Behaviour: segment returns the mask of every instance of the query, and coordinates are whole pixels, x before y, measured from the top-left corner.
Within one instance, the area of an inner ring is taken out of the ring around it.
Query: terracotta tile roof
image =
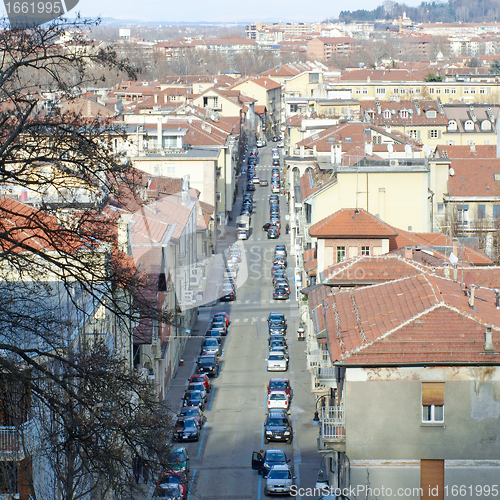
[[[354,365],[420,364],[439,363],[464,364],[500,363],[500,317],[495,307],[495,297],[493,291],[485,289],[480,292],[482,300],[475,300],[476,310],[472,310],[458,283],[438,277],[423,274],[372,286],[340,291],[324,299],[325,318],[327,327],[329,348],[333,361]],[[484,354],[485,325],[493,325],[493,341],[495,354]]]
[[[76,236],[72,231],[66,230],[58,223],[55,217],[45,212],[8,197],[0,197],[0,230],[3,235],[0,241],[0,251],[4,253],[41,252],[74,253],[81,248],[89,248],[91,245],[83,239]]]
[[[451,166],[454,170],[454,175],[448,177],[449,196],[458,198],[479,197],[500,198],[500,159],[493,159],[452,159]],[[498,175],[498,180],[495,180],[495,175]]]
[[[500,266],[484,266],[480,267],[474,266],[467,266],[459,265],[456,274],[458,283],[465,283],[467,275],[470,275],[471,281],[473,284],[492,289],[500,289]],[[445,267],[438,267],[433,270],[439,276],[444,277],[445,273]],[[449,276],[453,278],[453,269],[449,268]],[[481,295],[480,291],[477,295]]]
[[[316,254],[316,248],[312,248],[307,250],[303,253],[304,267],[306,272],[309,276],[316,276],[317,261]]]
[[[374,101],[361,101],[360,107],[364,115],[368,111],[374,112],[374,116],[370,121],[380,126],[388,125],[399,126],[409,126],[414,125],[425,126],[448,125],[448,119],[445,114],[440,114],[438,105],[435,101],[427,100],[418,101],[420,105],[420,114],[415,106],[415,101],[406,101],[394,102],[385,100],[380,102],[381,113],[377,114],[377,108]],[[436,118],[427,118],[425,112],[429,110],[436,110]],[[400,112],[405,110],[409,112],[406,118],[401,117]],[[389,116],[386,118],[384,114],[385,111],[390,112]]]
[[[367,82],[369,77],[371,82],[396,82],[415,81],[422,82],[429,71],[425,70],[419,70],[399,69],[381,70],[361,69],[354,71],[342,71],[342,81],[347,82]]]
[[[391,239],[389,243],[389,249],[392,251],[410,246],[414,246],[432,249],[434,256],[446,261],[448,261],[449,253],[453,247],[453,240],[448,236],[441,233],[413,233],[397,228],[398,234],[395,239]],[[457,256],[461,262],[476,265],[491,265],[493,261],[482,252],[471,248],[459,242],[457,244],[458,255]],[[446,255],[440,250],[446,247]]]
[[[273,80],[269,78],[261,77],[262,78],[258,78],[252,79],[252,81],[264,88],[272,90],[273,89],[281,88],[281,85]]]
[[[496,145],[476,145],[471,150],[471,146],[451,145],[438,145],[436,149],[436,157],[442,158],[459,159],[496,158],[497,156]]]
[[[397,231],[392,227],[363,209],[349,209],[345,208],[338,211],[310,227],[309,231],[311,236],[322,238],[331,238],[344,237],[353,238],[360,237],[383,238],[392,238],[397,236]]]
[[[424,271],[431,272],[431,269],[412,260],[409,260],[397,255],[386,255],[382,256],[362,256],[340,262],[325,269],[324,274],[324,281],[331,285],[353,284],[360,283],[364,284],[390,281],[410,276],[414,276],[420,274]]]
[[[335,184],[337,181],[336,177],[333,177],[329,174],[322,173],[318,167],[310,172],[306,171],[306,173],[302,175],[300,179],[301,185],[301,191],[303,200],[307,199],[313,194],[327,187],[327,186]]]

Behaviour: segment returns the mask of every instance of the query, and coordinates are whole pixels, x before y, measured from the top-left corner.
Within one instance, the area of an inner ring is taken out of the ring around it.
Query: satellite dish
[[[449,258],[449,260],[452,265],[456,265],[458,263],[458,259],[453,252],[451,252]]]
[[[394,149],[392,144],[388,144],[387,147],[387,149],[389,153],[393,153],[393,151]]]
[[[425,143],[423,148],[426,155],[429,156],[431,152],[430,147],[426,144]]]
[[[412,150],[410,145],[408,144],[406,144],[405,147],[405,151],[406,155],[410,155],[412,154]]]
[[[453,168],[451,166],[449,169],[449,174],[450,176],[454,176],[455,173]]]
[[[211,120],[214,121],[215,121],[215,116],[213,113],[210,117]]]

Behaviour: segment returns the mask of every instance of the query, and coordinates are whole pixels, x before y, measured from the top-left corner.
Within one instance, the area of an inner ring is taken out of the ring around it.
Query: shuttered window
[[[420,460],[420,485],[422,493],[420,500],[444,500],[444,460]]]
[[[425,423],[430,423],[437,422],[442,423],[444,420],[444,382],[430,382],[428,383],[422,383],[422,421]]]

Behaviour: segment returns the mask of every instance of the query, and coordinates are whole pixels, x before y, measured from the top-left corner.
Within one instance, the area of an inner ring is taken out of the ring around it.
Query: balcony
[[[320,435],[318,439],[318,447],[320,451],[333,450],[341,452],[345,452],[345,418],[344,405],[340,406],[326,406],[321,409],[320,426]]]
[[[35,429],[34,420],[30,420],[19,426],[0,426],[0,461],[19,461],[24,459],[26,455],[31,453],[35,446]]]

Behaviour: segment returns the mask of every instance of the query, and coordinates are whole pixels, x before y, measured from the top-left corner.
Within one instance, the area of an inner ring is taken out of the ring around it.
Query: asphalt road
[[[251,222],[252,232],[248,240],[243,242],[244,254],[238,278],[237,300],[200,309],[196,336],[189,340],[185,358],[188,367],[192,367],[208,321],[215,312],[227,311],[232,321],[221,359],[221,371],[219,377],[213,380],[214,386],[206,413],[208,419],[199,442],[186,444],[190,457],[190,479],[189,500],[231,500],[244,499],[259,500],[264,497],[264,479],[250,468],[252,451],[282,447],[293,465],[297,485],[313,488],[322,457],[317,451],[318,426],[313,425],[315,398],[310,391],[310,376],[306,369],[305,343],[297,341],[296,332],[299,322],[299,313],[293,280],[295,257],[290,256],[290,237],[283,232],[278,240],[268,240],[262,226],[269,218],[269,203],[270,187],[257,187],[254,193],[254,211]],[[271,377],[286,377],[290,379],[294,395],[291,408],[294,437],[292,444],[278,443],[263,444],[263,424],[266,414],[266,385]],[[284,312],[288,321],[288,340],[290,361],[288,372],[266,372],[267,336],[267,317],[270,311]],[[285,243],[289,252],[288,263],[291,299],[284,301],[272,300],[271,261],[276,243]],[[260,148],[256,175],[271,180],[271,150],[273,143],[265,148]],[[246,184],[246,174],[242,174],[238,198],[233,214],[233,223],[239,213],[243,188]],[[286,225],[286,199],[282,195],[280,201],[282,226]],[[171,408],[175,410],[179,405],[179,401],[170,401]],[[177,383],[185,383],[185,378]],[[180,393],[173,389],[172,394]]]

